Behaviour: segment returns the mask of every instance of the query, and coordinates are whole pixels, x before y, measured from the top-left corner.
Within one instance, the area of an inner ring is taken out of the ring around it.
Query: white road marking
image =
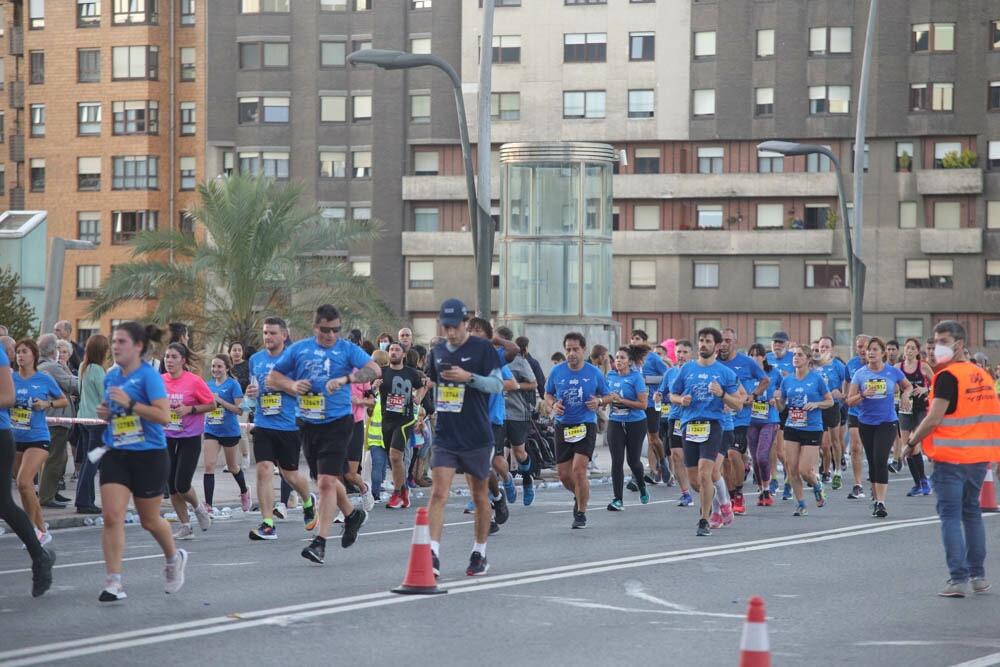
[[[626,595],[652,603],[666,607],[676,611],[694,611],[689,607],[677,604],[658,598],[645,592],[641,583],[637,581],[628,581],[625,585]]]
[[[1000,665],[1000,653],[995,653],[986,656],[953,665],[951,667],[988,667],[996,665]]]
[[[59,569],[81,567],[95,565],[105,565],[105,560],[98,560],[96,561],[88,561],[76,563],[60,564],[55,565],[53,569]],[[123,562],[134,561],[156,558],[164,558],[163,553],[158,554],[123,558]],[[31,568],[26,568],[0,571],[0,575],[27,573],[31,573]]]

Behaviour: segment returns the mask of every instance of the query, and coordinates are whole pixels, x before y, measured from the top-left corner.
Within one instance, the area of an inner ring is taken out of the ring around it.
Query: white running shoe
[[[188,552],[183,549],[178,549],[176,553],[176,558],[174,563],[167,563],[164,568],[165,586],[165,593],[169,594],[176,593],[182,587],[185,582],[184,572],[188,558]]]
[[[338,508],[338,512],[333,522],[333,523],[338,524],[343,524],[345,519],[344,513],[340,510]]]
[[[287,516],[288,512],[287,506],[283,503],[279,501],[275,505],[273,511],[274,516],[278,518],[283,520]]]
[[[370,512],[374,507],[375,501],[370,485],[367,485],[362,495],[363,508],[366,512]]]
[[[179,525],[178,529],[174,532],[173,536],[175,540],[189,540],[193,539],[193,531],[189,523]]]
[[[210,515],[206,510],[204,506],[199,505],[199,506],[195,508],[194,513],[201,531],[206,531],[212,526],[212,519]]]
[[[99,596],[99,602],[113,602],[123,600],[127,597],[121,581],[113,579],[110,576],[106,578],[106,584]]]

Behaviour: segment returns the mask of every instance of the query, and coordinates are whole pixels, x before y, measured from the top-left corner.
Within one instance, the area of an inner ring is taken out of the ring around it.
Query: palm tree
[[[322,303],[334,303],[340,310],[344,327],[363,325],[374,330],[395,326],[400,320],[382,300],[370,279],[354,275],[352,266],[335,255],[354,245],[378,240],[381,230],[377,222],[365,220],[337,221],[322,217],[317,210],[305,210],[298,205],[302,190],[296,185],[278,186],[270,179],[235,174],[199,184],[200,202],[187,212],[207,230],[203,242],[192,234],[175,230],[153,230],[140,233],[134,241],[133,262],[117,266],[94,299],[90,312],[97,318],[126,301],[157,299],[151,317],[155,322],[188,321],[208,339],[220,342],[238,341],[259,345],[262,318],[274,314],[284,317],[296,332],[308,332],[314,308]],[[172,250],[175,262],[163,259]]]

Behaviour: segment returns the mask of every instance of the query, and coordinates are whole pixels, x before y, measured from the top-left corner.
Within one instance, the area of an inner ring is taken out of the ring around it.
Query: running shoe
[[[534,486],[530,484],[523,487],[523,491],[522,500],[524,506],[530,506],[534,499],[535,495]]]
[[[647,485],[655,485],[659,482],[652,476],[648,473],[645,473],[643,479]]]
[[[615,511],[620,512],[624,510],[622,501],[618,499],[615,499],[608,504],[607,509],[609,511]]]
[[[167,563],[164,568],[165,590],[166,595],[178,592],[185,583],[185,577],[184,573],[188,559],[188,552],[183,549],[177,549],[175,556],[175,561],[172,563]]]
[[[770,492],[764,491],[764,506],[773,506],[774,502],[773,498]]]
[[[470,499],[468,503],[463,512],[465,514],[470,514],[474,513],[475,508],[474,501]],[[392,499],[390,499],[389,503],[392,504]]]
[[[769,493],[773,495],[777,493],[778,488],[779,484],[777,477],[772,477],[769,483],[769,487],[768,489]]]
[[[713,512],[710,517],[709,522],[709,526],[713,529],[717,529],[722,527],[723,523],[723,518],[721,512]]]
[[[658,471],[664,483],[669,486],[673,486],[673,476],[671,472],[666,458],[662,458],[658,464]]]
[[[842,471],[846,471],[847,467],[847,459],[846,455],[842,455],[841,458],[840,463],[841,469]]]
[[[690,492],[682,492],[681,496],[679,500],[678,506],[683,507],[687,507],[693,505],[693,499]]]
[[[638,492],[639,488],[637,484],[631,478],[626,485],[627,489],[632,492]]]
[[[174,540],[189,540],[193,539],[193,529],[189,523],[181,524],[173,534]]]
[[[826,500],[826,495],[821,483],[814,488],[814,496],[816,503],[816,507],[824,507]]]
[[[398,491],[394,491],[388,502],[386,504],[386,509],[400,509],[404,507],[402,496]],[[470,513],[468,506],[464,513]],[[470,501],[470,505],[473,503]]]
[[[743,493],[733,494],[732,503],[732,509],[734,514],[741,515],[745,515],[745,499]]]
[[[969,580],[974,593],[981,594],[986,593],[991,587],[991,585],[985,578],[973,577]]]
[[[505,495],[502,491],[492,504],[495,515],[496,521],[499,525],[505,524],[509,517],[509,511]]]
[[[925,478],[920,480],[921,491],[922,495],[927,496],[932,494],[932,489],[929,479]]]
[[[585,529],[587,526],[587,521],[585,512],[574,511],[574,519],[572,525],[572,529]]]
[[[106,584],[99,596],[99,602],[112,602],[124,600],[127,596],[120,579],[114,579],[109,576],[106,579]]]
[[[311,506],[307,508],[303,506],[303,515],[304,527],[306,531],[310,531],[314,530],[318,520],[317,508],[318,500],[314,493],[310,493]]]
[[[273,515],[279,519],[283,520],[287,516],[288,512],[287,506],[282,502],[278,501],[275,505],[273,509]]]
[[[249,511],[252,506],[252,501],[251,490],[248,485],[246,493],[240,493],[241,507],[242,511],[246,512]]]
[[[888,516],[888,513],[886,508],[884,502],[880,501],[875,504],[875,509],[874,516],[878,518],[884,518]]]
[[[710,526],[708,521],[704,519],[700,519],[697,526],[696,536],[710,536],[711,534]]]
[[[793,512],[793,516],[808,516],[808,510],[806,506],[805,501],[799,501],[795,511]]]
[[[362,494],[362,504],[363,508],[366,512],[370,512],[374,508],[375,502],[374,496],[373,496],[370,485],[366,485],[364,490]]]
[[[400,494],[403,502],[402,507],[406,508],[410,507],[410,491],[409,487],[404,486]]]
[[[901,471],[902,467],[901,461],[897,459],[889,461],[888,468],[892,473],[898,473]]]
[[[51,587],[52,581],[52,572],[53,566],[56,560],[56,556],[54,551],[43,549],[42,557],[32,562],[32,597],[40,597]]]
[[[341,542],[342,548],[347,548],[354,544],[358,536],[360,528],[366,523],[368,516],[364,510],[360,509],[355,509],[351,514],[346,517]]]
[[[957,582],[952,580],[948,580],[944,589],[942,589],[937,595],[944,597],[964,598],[967,594],[967,582]]]
[[[214,515],[217,511],[212,505],[208,503],[204,503],[204,507],[206,511],[209,515]]]
[[[210,514],[203,506],[199,506],[194,509],[195,517],[200,528],[203,532],[209,530],[212,524],[212,519]]]
[[[734,513],[733,508],[731,503],[728,504],[720,505],[720,511],[722,518],[723,522],[723,526],[727,526],[731,525],[734,519]]]
[[[516,502],[517,496],[517,492],[514,480],[513,475],[510,475],[508,480],[502,484],[507,503],[512,504]]]
[[[640,502],[643,504],[649,504],[650,496],[647,488],[643,487],[640,491]]]
[[[915,484],[906,494],[907,497],[922,496],[922,490],[920,484]]]
[[[258,528],[254,529],[249,532],[249,539],[253,541],[273,540],[277,539],[276,528],[272,525],[262,522]]]
[[[832,489],[837,490],[842,487],[842,476],[839,472],[835,472],[832,477]]]
[[[786,482],[783,490],[782,497],[782,501],[793,500],[794,496],[793,497],[792,489],[790,484]]]
[[[861,485],[854,485],[851,493],[848,494],[847,499],[864,499],[866,496]]]
[[[830,473],[823,473],[821,477],[821,481],[824,483],[830,483],[831,481],[831,477]]]
[[[308,546],[301,551],[301,556],[317,564],[323,564],[325,559],[325,547],[326,539],[317,535]]]
[[[436,579],[440,574],[440,561],[438,555],[432,551],[432,571]]]
[[[338,508],[338,512],[333,521],[334,524],[343,524],[345,517],[342,510]]]
[[[491,519],[489,535],[497,534],[500,530],[499,526],[495,520],[496,519]]]
[[[467,576],[482,576],[486,574],[489,568],[487,558],[477,551],[473,551],[471,555],[469,565],[466,571]]]
[[[765,497],[766,491],[761,491],[756,502],[756,506],[765,506]]]

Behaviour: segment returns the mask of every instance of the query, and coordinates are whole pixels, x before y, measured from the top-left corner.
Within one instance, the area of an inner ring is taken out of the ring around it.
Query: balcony
[[[9,158],[11,162],[25,162],[25,139],[23,134],[17,133],[9,136]]]
[[[695,198],[700,199],[742,197],[752,198],[823,197],[837,197],[837,187],[836,174],[831,173],[785,173],[769,174],[747,173],[699,174],[635,174],[614,176],[613,186],[615,199],[662,199]]]
[[[9,55],[22,56],[24,52],[23,41],[23,28],[12,24],[7,26],[9,37]]]
[[[983,230],[979,228],[965,228],[963,229],[920,229],[920,249],[923,254],[981,254],[983,250]]]
[[[430,257],[453,256],[473,256],[472,234],[468,232],[402,232],[402,256],[426,256]],[[495,248],[499,247],[495,244]]]
[[[755,256],[767,255],[830,256],[834,254],[835,230],[768,230],[746,231],[710,230],[635,232],[613,232],[613,252],[615,256],[667,255],[722,256],[742,255]]]
[[[917,192],[921,195],[977,195],[983,193],[983,173],[981,169],[974,168],[970,169],[944,169],[922,170],[916,171]]]
[[[402,181],[402,200],[407,201],[465,200],[469,197],[464,174],[457,176],[403,176]],[[496,184],[495,190],[499,191],[499,181],[490,181]]]
[[[24,82],[20,81],[11,81],[9,89],[9,106],[13,109],[24,109]]]

